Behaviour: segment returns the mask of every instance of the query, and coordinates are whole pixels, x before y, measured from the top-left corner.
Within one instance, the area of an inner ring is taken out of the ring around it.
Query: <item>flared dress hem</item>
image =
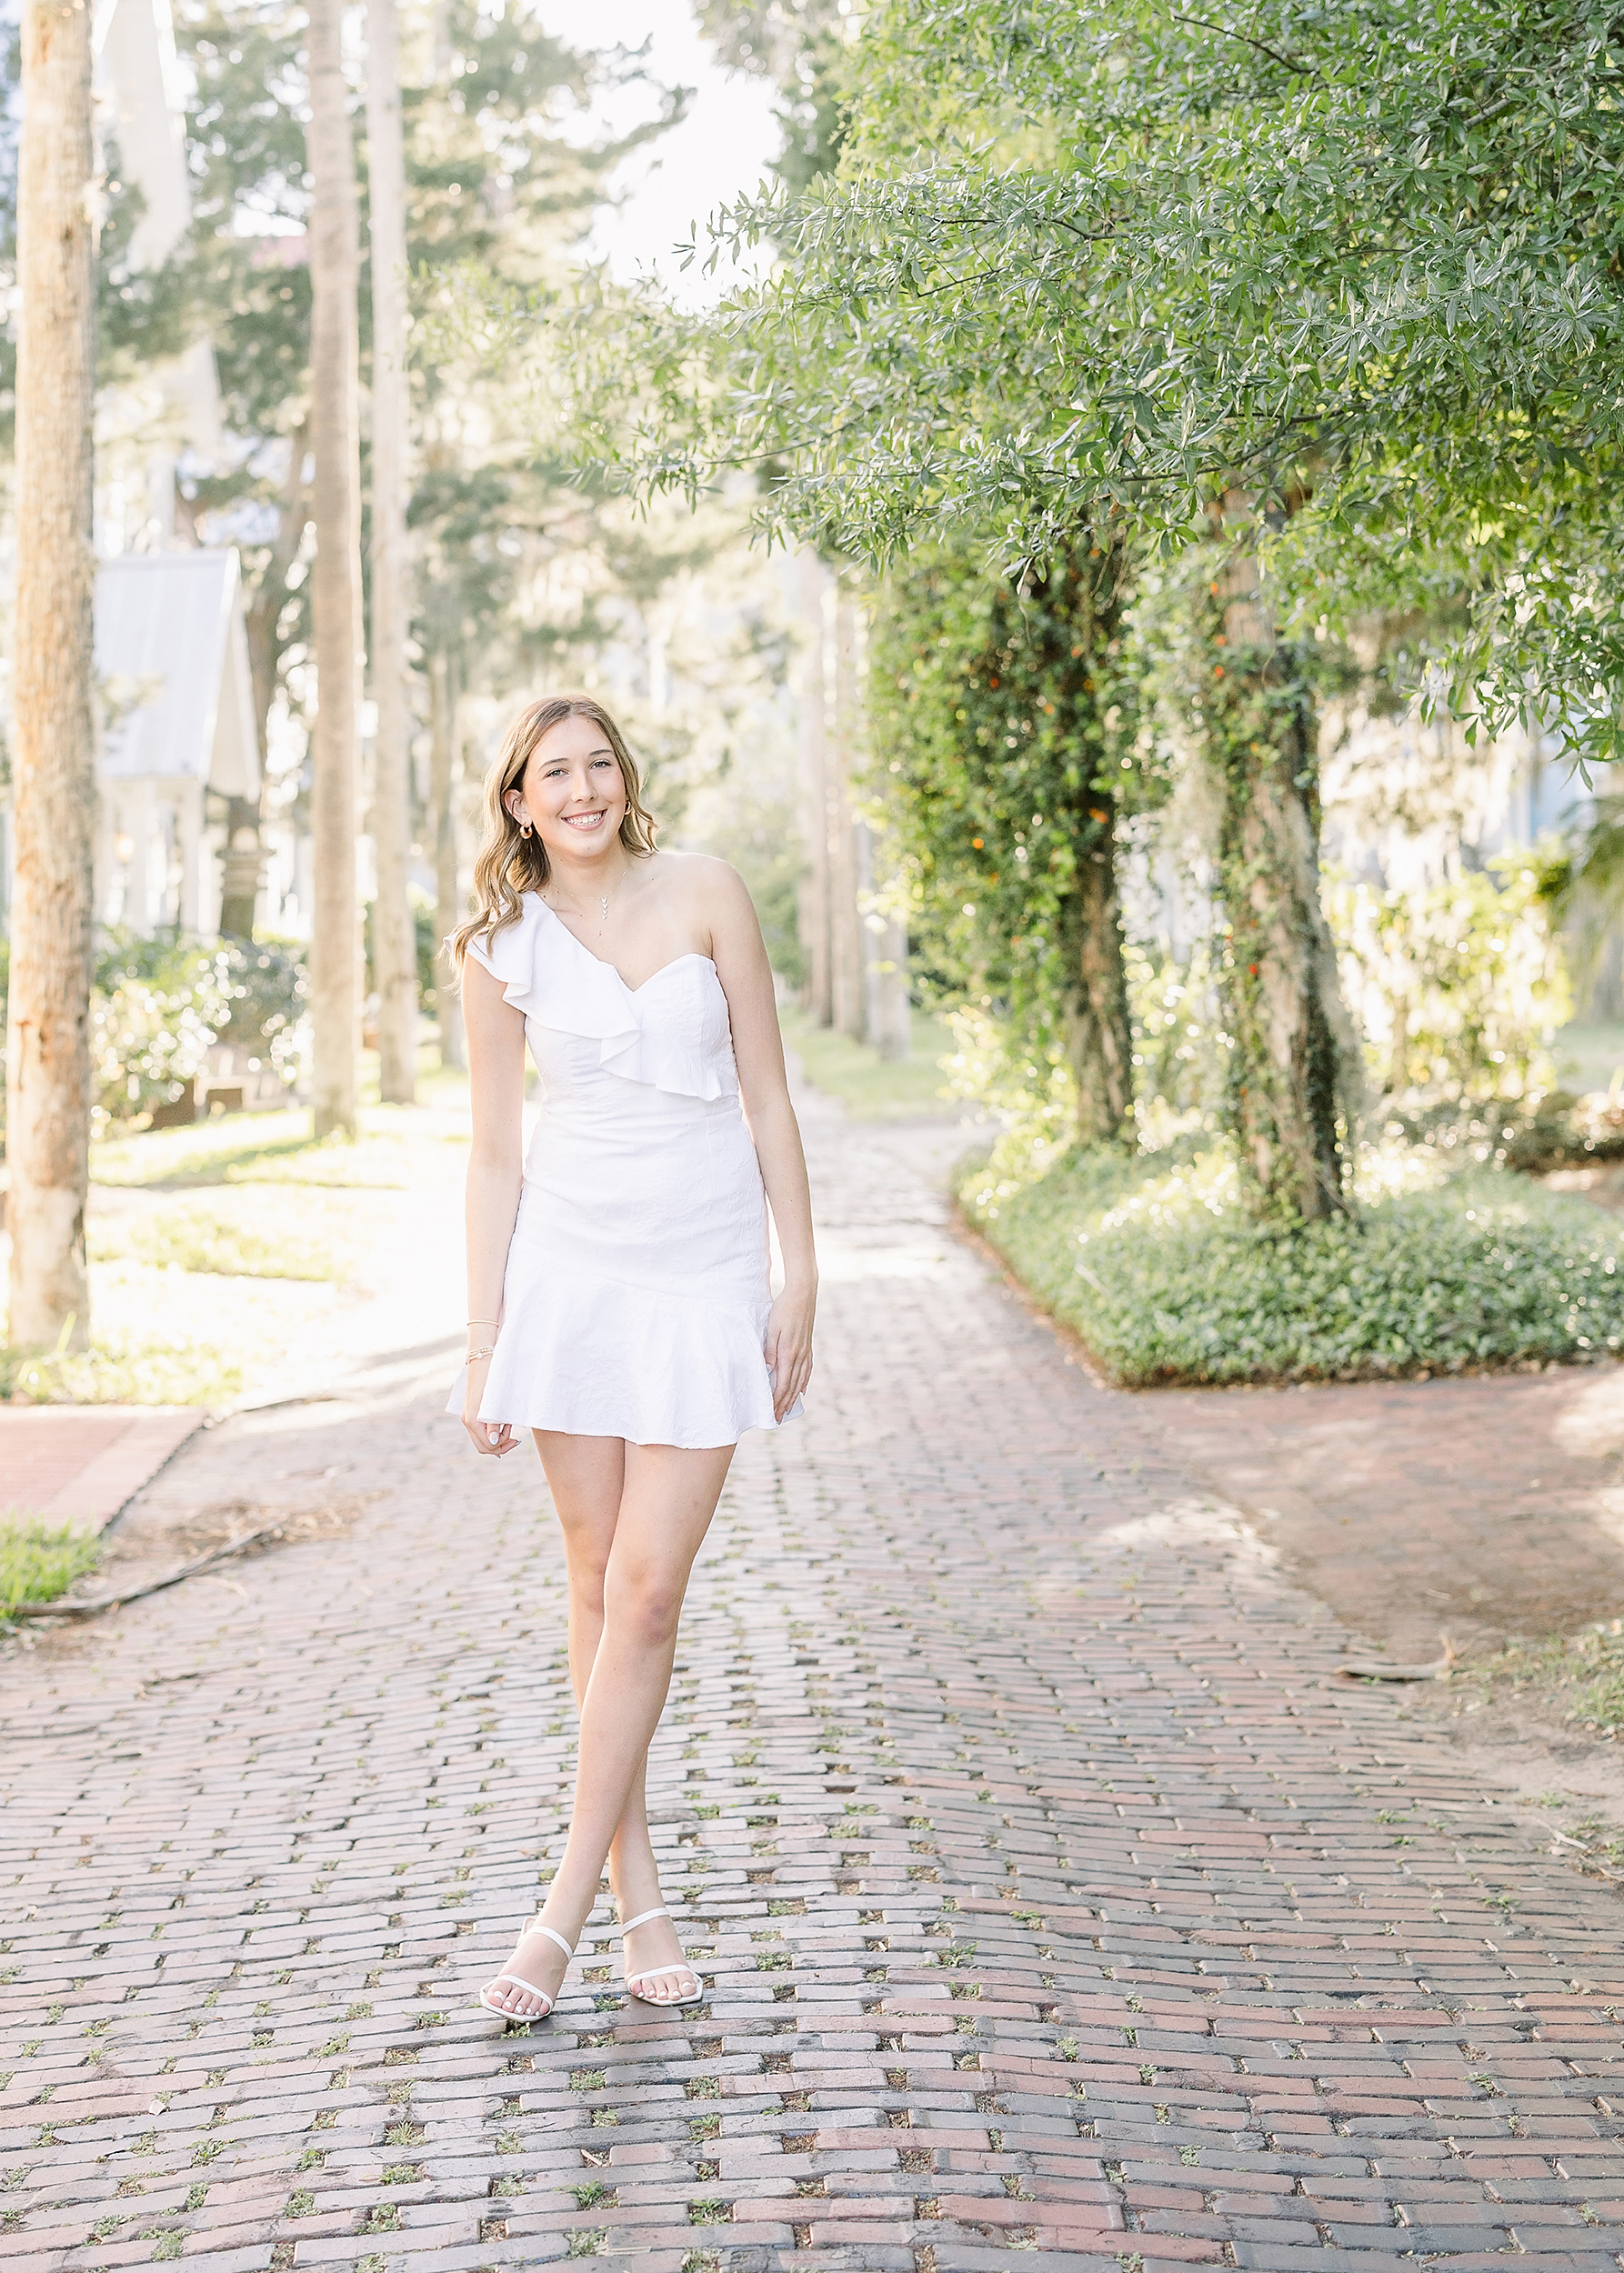
[[[734,1445],[751,1428],[776,1428],[771,1385],[762,1352],[767,1309],[701,1300],[593,1277],[550,1276],[543,1287],[526,1287],[499,1335],[478,1417],[484,1423],[696,1449]],[[460,1417],[463,1394],[456,1387],[446,1410]]]

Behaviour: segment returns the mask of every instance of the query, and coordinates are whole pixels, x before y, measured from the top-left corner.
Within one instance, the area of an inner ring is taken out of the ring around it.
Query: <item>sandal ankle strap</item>
[[[531,1920],[523,1930],[525,1934],[539,1934],[550,1939],[568,1957],[574,1955],[576,1946],[548,1926],[537,1916]]]
[[[620,1925],[615,1931],[622,1938],[641,1926],[659,1918],[670,1918],[670,1911],[664,1906],[658,1906],[645,1912],[634,1918]],[[675,1969],[667,1967],[667,1970]]]

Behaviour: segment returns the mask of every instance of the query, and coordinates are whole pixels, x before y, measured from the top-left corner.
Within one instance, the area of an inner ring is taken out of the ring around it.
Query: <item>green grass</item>
[[[352,1142],[333,1138],[293,1151],[266,1155],[256,1160],[235,1161],[225,1169],[222,1179],[226,1184],[270,1183],[313,1186],[335,1189],[406,1190],[410,1185],[409,1163],[404,1146],[389,1138],[363,1136]]]
[[[410,1179],[406,1149],[398,1136],[386,1130],[366,1131],[353,1142],[338,1136],[315,1140],[306,1113],[283,1113],[232,1116],[175,1130],[154,1131],[95,1146],[91,1158],[92,1182],[113,1187],[195,1187],[246,1183],[297,1183],[337,1188],[407,1188]]]
[[[1381,1199],[1352,1221],[1277,1229],[1253,1225],[1238,1205],[1233,1168],[1216,1156],[1174,1170],[1114,1155],[1069,1154],[1038,1180],[1018,1189],[973,1167],[958,1183],[964,1210],[1048,1309],[1075,1329],[1106,1370],[1123,1385],[1378,1377],[1539,1360],[1590,1360],[1624,1348],[1624,1275],[1617,1267],[1621,1227],[1596,1209],[1512,1175],[1485,1169]]]
[[[20,1603],[44,1603],[56,1599],[98,1562],[102,1549],[98,1537],[67,1525],[52,1526],[30,1519],[0,1520],[0,1617]]]
[[[240,1396],[246,1377],[240,1357],[212,1345],[185,1339],[147,1340],[97,1338],[87,1351],[43,1356],[22,1352],[0,1343],[0,1398],[20,1402],[99,1405],[159,1405],[219,1407]]]
[[[797,1007],[786,1006],[779,1016],[786,1045],[798,1056],[806,1079],[814,1086],[839,1099],[852,1116],[862,1120],[958,1116],[962,1108],[945,1094],[947,1082],[939,1062],[955,1046],[943,1023],[916,1011],[911,1021],[911,1056],[899,1064],[883,1060],[873,1047],[817,1024]]]
[[[272,1190],[238,1188],[212,1197],[190,1196],[135,1214],[91,1218],[88,1245],[93,1262],[128,1260],[159,1268],[235,1277],[340,1282],[351,1276],[372,1227],[372,1211],[354,1196],[306,1191],[299,1197]]]
[[[1514,1700],[1535,1707],[1544,1717],[1604,1731],[1624,1729],[1624,1619],[1614,1618],[1577,1635],[1511,1643],[1488,1657],[1469,1663],[1452,1676],[1452,1685],[1475,1689],[1479,1704],[1505,1706]]]
[[[334,1290],[355,1276],[383,1231],[405,1219],[409,1206],[396,1196],[421,1180],[444,1181],[446,1142],[465,1134],[446,1105],[424,1115],[396,1107],[364,1107],[359,1139],[314,1142],[306,1112],[232,1115],[184,1128],[125,1136],[94,1147],[87,1234],[92,1265],[91,1349],[41,1356],[7,1347],[0,1323],[0,1397],[48,1403],[227,1406],[282,1361],[290,1347],[341,1298]],[[446,1104],[454,1106],[466,1076],[446,1081]]]
[[[256,1162],[280,1160],[313,1147],[308,1115],[286,1109],[269,1113],[232,1115],[183,1127],[115,1138],[92,1146],[90,1169],[92,1183],[120,1187],[223,1181],[230,1167]]]

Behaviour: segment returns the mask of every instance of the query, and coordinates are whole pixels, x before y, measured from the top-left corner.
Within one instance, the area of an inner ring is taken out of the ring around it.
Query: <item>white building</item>
[[[98,126],[104,145],[115,139],[123,178],[140,192],[144,208],[130,242],[131,265],[139,272],[159,268],[181,244],[192,219],[183,96],[168,0],[97,0],[94,28]],[[121,467],[98,472],[98,541],[106,550],[164,549],[175,543],[175,476],[177,458],[187,451],[205,461],[216,460],[223,447],[214,355],[207,340],[197,340],[179,359],[144,375],[139,387],[106,391],[98,406],[98,446],[134,434],[146,476],[137,493]]]
[[[261,767],[236,552],[180,545],[175,506],[177,463],[216,463],[223,448],[214,353],[204,339],[175,359],[97,397],[95,640],[102,797],[98,820],[95,906],[98,921],[145,932],[169,925],[205,934],[218,929],[227,798],[258,799]],[[160,265],[179,245],[192,219],[183,108],[168,0],[97,0],[94,29],[98,121],[104,141],[115,138],[121,175],[141,192],[144,206],[130,254],[138,269]],[[0,809],[0,916],[9,905],[10,830]]]
[[[194,548],[182,551],[125,554],[99,566],[95,592],[95,663],[102,712],[95,901],[99,919],[143,933],[163,926],[212,934],[219,926],[222,874],[208,797],[257,799],[261,772],[236,550]]]
[[[175,500],[177,463],[217,463],[224,447],[213,349],[203,340],[129,387],[105,392],[98,407],[95,656],[102,726],[95,904],[99,920],[145,932],[165,926],[208,934],[219,926],[227,798],[258,800],[261,766],[236,553],[178,545]],[[159,266],[180,245],[192,220],[184,106],[168,0],[97,0],[94,35],[103,138],[115,142],[123,178],[140,191],[144,208],[131,240],[131,261],[139,270]]]

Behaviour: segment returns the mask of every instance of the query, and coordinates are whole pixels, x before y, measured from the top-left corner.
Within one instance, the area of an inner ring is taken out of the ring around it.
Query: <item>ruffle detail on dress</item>
[[[667,966],[631,997],[634,1006],[657,989],[658,1013],[625,1041],[604,1045],[601,1060],[605,1069],[628,1080],[708,1102],[737,1092],[737,1079],[728,1032],[726,1001],[712,963],[697,954]]]
[[[767,1308],[654,1292],[612,1280],[537,1275],[516,1302],[512,1287],[480,1409],[481,1421],[689,1448],[733,1445],[748,1428],[775,1428],[771,1384],[761,1349]],[[460,1382],[446,1407],[454,1417],[463,1409]]]
[[[627,1081],[708,1101],[738,1092],[727,1001],[713,962],[696,952],[676,958],[633,991],[612,965],[591,954],[537,895],[526,893],[522,917],[488,942],[471,942],[468,951],[504,986],[505,998],[535,1025],[599,1044],[602,1068]]]
[[[596,1039],[625,1048],[636,1042],[639,1027],[635,1005],[617,972],[588,954],[536,896],[525,894],[521,918],[487,941],[471,941],[468,950],[504,987],[506,1000],[538,1024],[586,1039]]]

